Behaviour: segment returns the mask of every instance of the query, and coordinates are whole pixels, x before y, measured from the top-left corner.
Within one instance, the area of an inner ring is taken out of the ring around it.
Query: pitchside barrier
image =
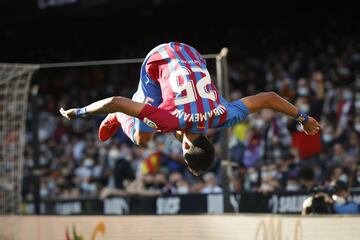
[[[108,216],[101,217],[95,216],[24,216],[14,219],[19,226],[19,240],[116,240],[196,240],[200,239],[213,240],[302,240],[355,240],[360,238],[360,217],[342,216],[299,216],[265,215],[214,215],[182,216]],[[0,239],[6,239],[6,230],[0,234]]]
[[[197,214],[220,214],[226,212],[224,208],[224,194],[187,194],[185,195],[174,195],[154,197],[137,196],[127,197],[117,197],[100,200],[98,198],[86,199],[50,200],[43,200],[40,209],[40,214],[51,215],[142,215]],[[309,195],[308,193],[298,193],[284,192],[282,193],[270,193],[266,194],[260,193],[250,193],[234,194],[230,196],[230,205],[232,212],[243,213],[264,213],[287,214],[300,214],[303,202]],[[22,214],[34,214],[34,203],[22,203]],[[352,192],[350,199],[360,205],[360,192]]]

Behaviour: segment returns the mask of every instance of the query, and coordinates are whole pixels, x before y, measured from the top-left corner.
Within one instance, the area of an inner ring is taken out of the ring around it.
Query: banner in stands
[[[164,215],[187,214],[216,213],[224,213],[224,194],[187,194],[185,195],[176,195],[153,197],[138,196],[110,198],[103,201],[98,199],[51,200],[43,201],[40,206],[41,214],[72,215]],[[244,193],[240,194],[235,194],[230,196],[230,203],[234,212],[245,213],[267,213],[290,214],[296,214],[301,212],[303,201],[310,195],[303,193],[276,193],[271,194],[255,193]],[[21,211],[25,214],[34,214],[34,203],[24,203]],[[360,205],[360,192],[352,192],[351,199]]]

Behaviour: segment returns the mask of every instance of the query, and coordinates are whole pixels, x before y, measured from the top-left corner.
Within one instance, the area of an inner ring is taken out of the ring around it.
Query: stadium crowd
[[[269,110],[250,115],[246,121],[238,124],[229,130],[229,147],[230,159],[233,163],[230,190],[234,192],[307,191],[319,184],[329,186],[338,180],[345,182],[350,188],[360,187],[360,164],[359,160],[360,134],[360,48],[359,34],[338,36],[330,33],[318,36],[312,36],[312,42],[290,42],[277,49],[268,48],[266,52],[255,56],[249,55],[229,60],[229,72],[232,100],[263,91],[274,91],[296,105],[301,110],[321,121],[322,129],[320,134],[311,137],[304,134],[294,120]],[[40,156],[39,160],[41,176],[40,193],[42,198],[54,198],[61,199],[70,198],[97,197],[104,198],[115,195],[149,195],[223,192],[221,184],[219,131],[211,131],[210,136],[214,143],[217,154],[216,162],[211,171],[200,177],[194,177],[186,169],[182,159],[181,145],[171,134],[157,135],[152,142],[145,147],[137,147],[119,130],[116,136],[103,144],[97,138],[97,129],[103,118],[99,117],[83,118],[70,122],[60,116],[58,110],[61,106],[72,107],[85,105],[100,98],[115,95],[131,97],[136,87],[139,69],[138,65],[115,65],[106,67],[65,68],[60,70],[42,70],[34,76],[34,83],[39,84],[40,118],[39,138],[40,142]],[[23,197],[30,201],[33,197],[33,189],[32,178],[34,166],[31,143],[31,128],[28,127],[23,186]],[[214,68],[210,69],[213,79],[216,78]],[[32,116],[29,110],[28,122],[30,127]]]

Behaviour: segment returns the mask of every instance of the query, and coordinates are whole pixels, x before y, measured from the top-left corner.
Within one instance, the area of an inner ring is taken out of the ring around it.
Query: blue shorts
[[[145,67],[146,63],[146,60],[141,67],[140,79],[137,91],[135,93],[132,98],[133,101],[151,104],[152,106],[157,107],[161,104],[163,100],[160,85],[156,82],[155,82],[147,75]],[[138,118],[134,118],[135,126],[136,130],[139,132],[153,132],[157,131],[155,129],[148,126],[140,120]]]

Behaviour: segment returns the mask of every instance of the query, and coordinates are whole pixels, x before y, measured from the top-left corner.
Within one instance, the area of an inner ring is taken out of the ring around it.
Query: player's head
[[[200,136],[191,141],[187,137],[184,133],[182,146],[183,150],[183,154],[185,162],[187,165],[190,172],[195,175],[198,176],[210,169],[213,164],[214,160],[214,148],[212,144],[211,144],[206,136]]]

